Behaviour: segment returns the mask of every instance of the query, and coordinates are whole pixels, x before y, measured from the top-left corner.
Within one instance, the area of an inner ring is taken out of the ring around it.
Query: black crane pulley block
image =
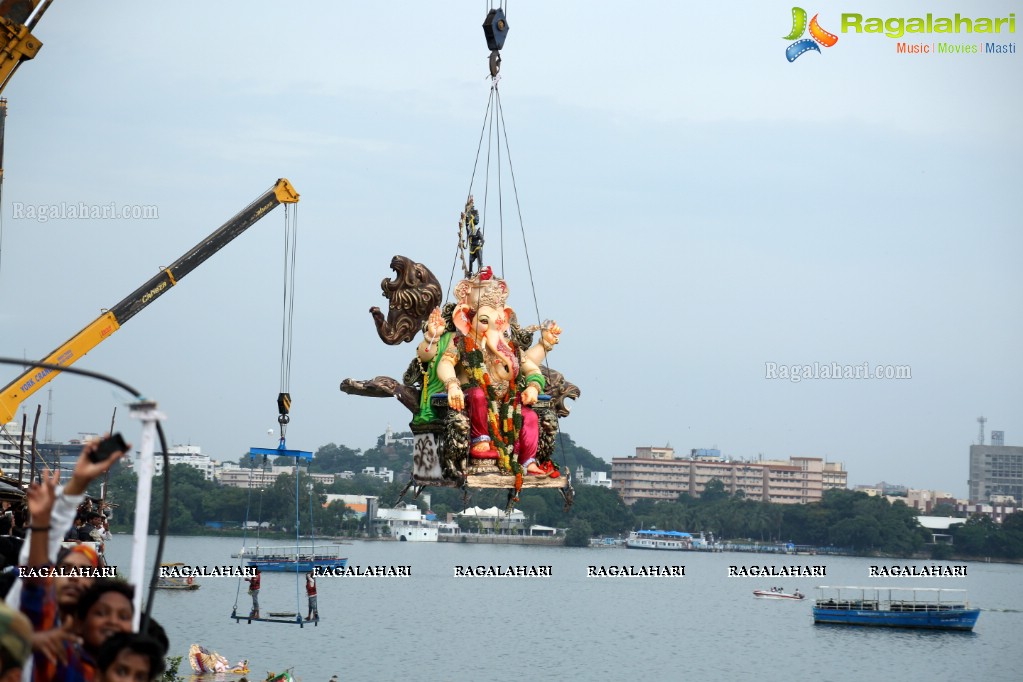
[[[493,51],[502,49],[509,29],[507,21],[503,10],[499,8],[490,10],[483,24],[483,27],[487,41],[488,48]]]
[[[279,413],[278,422],[282,424],[286,424],[290,422],[289,411],[290,413],[291,400],[290,393],[283,392],[278,395],[277,402]]]

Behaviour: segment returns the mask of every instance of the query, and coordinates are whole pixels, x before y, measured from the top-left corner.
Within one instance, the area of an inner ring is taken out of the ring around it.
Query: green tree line
[[[174,464],[169,472],[171,482],[168,509],[168,531],[175,534],[195,533],[211,524],[240,529],[245,524],[266,524],[271,528],[293,533],[297,523],[300,533],[340,535],[356,531],[357,523],[341,501],[335,501],[325,507],[327,488],[302,471],[298,472],[298,517],[296,521],[296,490],[294,474],[283,474],[263,490],[230,487],[206,480],[201,472],[185,464]],[[114,523],[116,529],[123,530],[134,526],[137,476],[130,468],[118,464],[109,482],[108,499],[116,505]],[[164,508],[164,475],[154,476],[149,523],[150,532],[157,532]],[[345,481],[339,488],[353,488],[359,484],[355,481]]]
[[[974,558],[994,558],[1023,559],[1023,513],[1017,512],[1004,518],[1000,524],[993,521],[989,515],[973,514],[964,523],[952,526],[948,531],[954,543],[950,545],[938,545],[935,549],[934,558],[949,558],[953,555]]]
[[[917,512],[903,503],[848,490],[827,490],[820,502],[803,505],[772,504],[728,494],[720,481],[712,479],[699,499],[684,494],[671,501],[640,500],[629,508],[614,491],[603,487],[576,485],[573,505],[566,514],[562,497],[553,491],[524,490],[517,505],[530,523],[570,529],[569,544],[586,545],[591,537],[622,536],[637,528],[653,528],[711,534],[718,540],[742,540],[839,548],[856,553],[907,556],[923,551],[932,535],[917,522]],[[324,507],[326,493],[376,495],[384,507],[397,503],[409,477],[412,457],[411,448],[396,441],[385,445],[381,435],[375,448],[362,452],[332,442],[319,448],[306,469],[299,470],[299,531],[337,535],[353,534],[361,527],[340,501]],[[295,474],[283,474],[264,490],[250,490],[218,485],[187,465],[174,465],[171,470],[172,485],[168,510],[170,533],[193,533],[212,523],[237,528],[249,521],[295,532]],[[929,545],[933,557],[967,556],[1023,559],[1023,514],[1017,513],[999,524],[980,514],[950,529],[954,545]],[[417,502],[424,511],[429,507],[441,520],[470,506],[506,508],[509,494],[504,490],[463,490],[430,487],[417,501],[406,495],[405,502]],[[112,471],[107,498],[118,505],[115,526],[122,529],[133,525],[136,482],[134,471],[120,463]],[[592,471],[609,465],[574,443],[568,434],[559,434],[555,458],[565,471],[579,466]],[[163,476],[154,477],[150,529],[156,531],[163,508]],[[337,479],[329,487],[312,480],[307,473],[357,472],[352,479]],[[387,467],[396,473],[391,484],[360,472],[367,467]],[[262,466],[243,456],[238,463]]]

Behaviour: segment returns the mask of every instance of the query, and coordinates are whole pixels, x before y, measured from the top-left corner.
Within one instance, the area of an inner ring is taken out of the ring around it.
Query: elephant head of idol
[[[452,314],[452,321],[457,330],[464,336],[473,340],[478,348],[483,351],[488,369],[495,379],[502,381],[514,381],[519,369],[518,355],[508,342],[508,334],[513,313],[512,309],[505,305],[509,291],[505,281],[492,275],[491,267],[487,267],[472,278],[462,280],[455,288],[456,305]]]

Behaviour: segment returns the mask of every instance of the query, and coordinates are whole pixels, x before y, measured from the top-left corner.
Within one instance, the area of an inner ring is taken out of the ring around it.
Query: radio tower
[[[976,419],[979,425],[979,438],[978,445],[984,445],[985,437],[984,430],[986,421],[987,421],[986,417],[981,416]]]
[[[45,443],[49,443],[53,442],[52,435],[52,418],[53,414],[52,407],[52,388],[48,390],[48,404],[46,418],[44,440]]]

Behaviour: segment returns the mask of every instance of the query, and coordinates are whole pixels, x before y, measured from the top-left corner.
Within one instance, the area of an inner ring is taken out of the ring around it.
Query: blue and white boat
[[[966,590],[935,588],[843,587],[820,586],[813,610],[814,623],[925,629],[971,631],[979,616],[980,609],[971,609],[966,599]]]
[[[631,532],[626,541],[626,548],[631,549],[671,550],[676,551],[706,551],[712,548],[701,532],[698,536],[686,532],[654,530],[640,530]]]
[[[347,563],[347,558],[341,556],[341,545],[333,544],[324,544],[320,545],[299,545],[243,548],[239,553],[231,556],[246,560],[246,565],[256,567],[265,572],[310,572],[314,567],[325,568],[344,568]]]

